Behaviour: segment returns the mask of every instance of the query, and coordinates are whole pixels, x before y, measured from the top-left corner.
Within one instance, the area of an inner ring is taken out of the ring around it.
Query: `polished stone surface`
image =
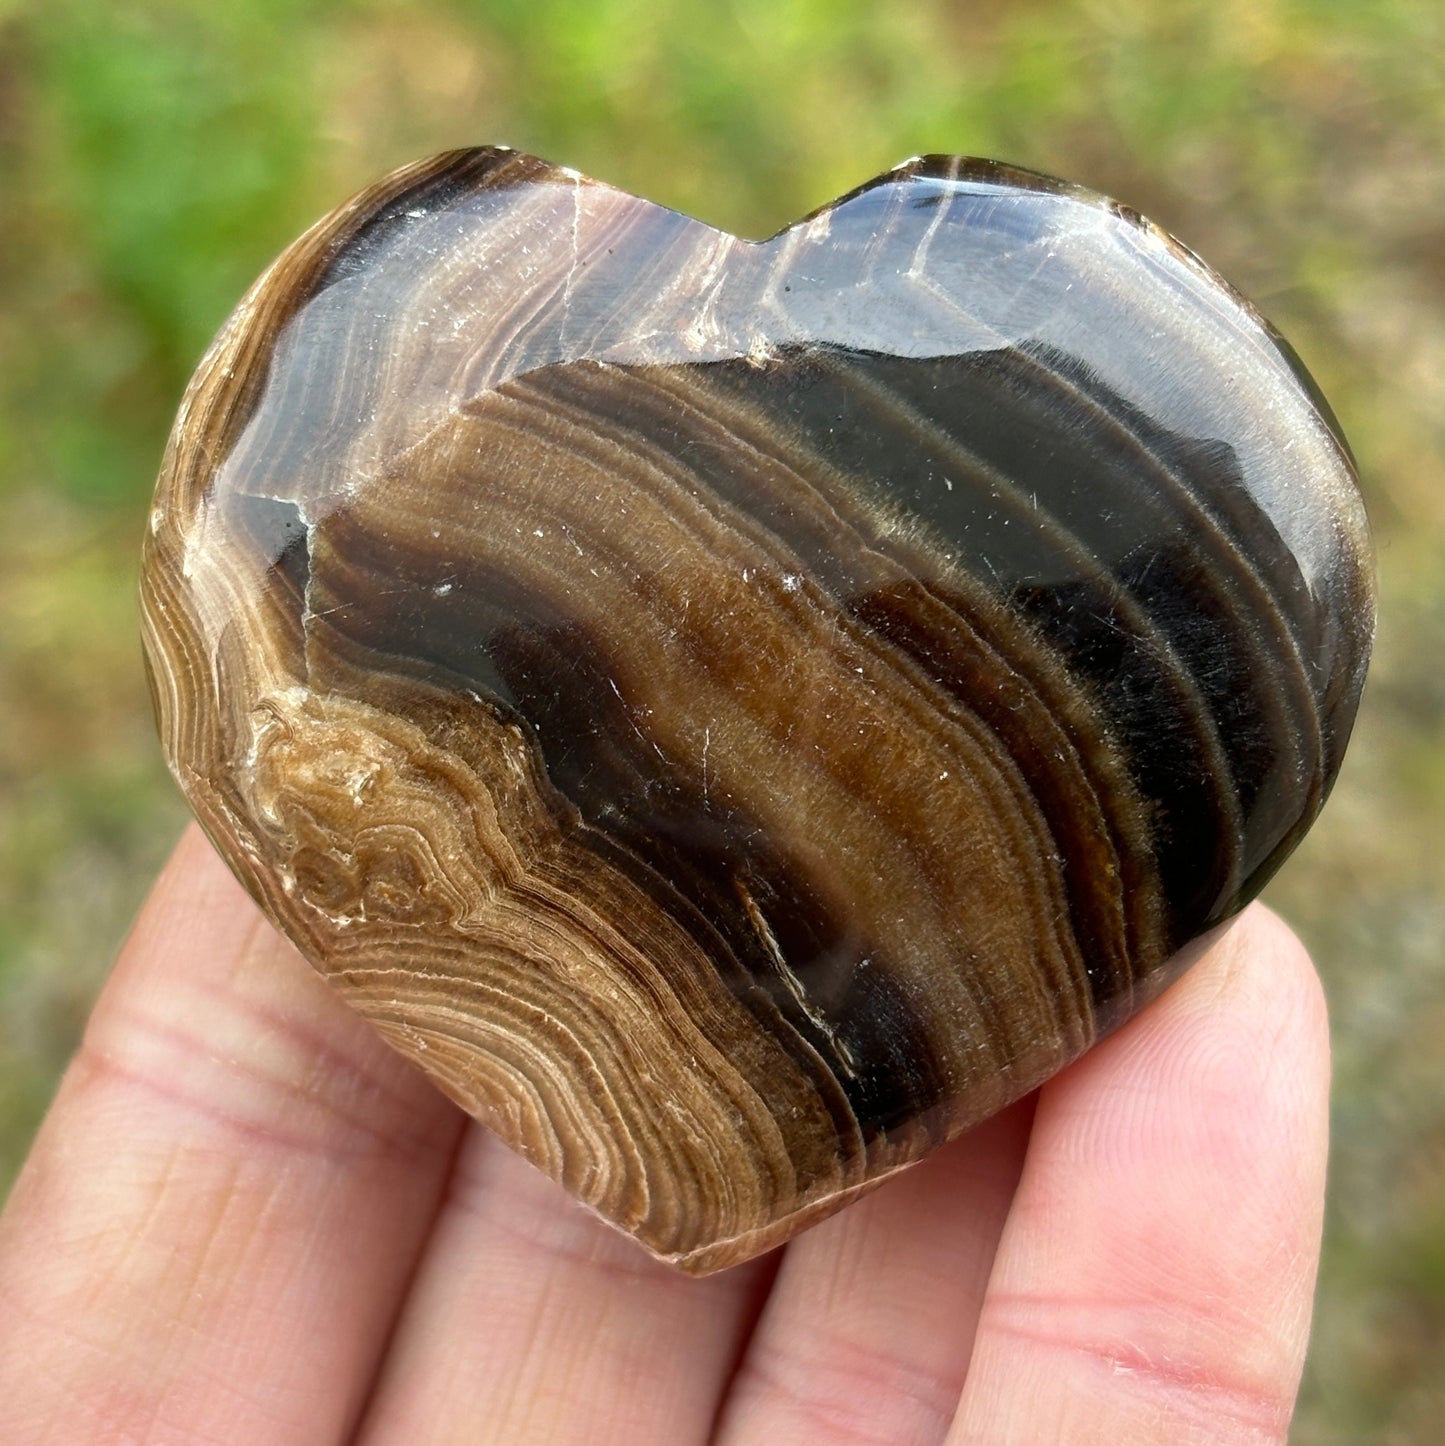
[[[984,162],[934,157],[910,162],[762,243],[746,242],[539,160],[493,148],[445,155],[390,176],[313,228],[261,278],[218,338],[187,393],[158,486],[142,580],[147,651],[166,754],[199,819],[264,909],[345,997],[458,1101],[607,1219],[687,1270],[711,1270],[764,1250],[1037,1085],[1152,997],[1182,966],[1182,948],[1241,908],[1299,841],[1334,779],[1358,699],[1374,617],[1365,520],[1339,429],[1296,360],[1251,307],[1180,245],[1123,206],[1053,180]]]

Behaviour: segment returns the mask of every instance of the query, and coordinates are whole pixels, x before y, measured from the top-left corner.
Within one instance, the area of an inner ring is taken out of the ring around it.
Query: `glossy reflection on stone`
[[[304,235],[255,285],[207,355],[184,401],[159,483],[143,571],[146,644],[165,749],[192,806],[240,878],[321,973],[452,1096],[599,1213],[669,1260],[701,1273],[759,1253],[1043,1081],[1152,996],[1177,972],[1180,948],[1242,907],[1295,845],[1330,787],[1354,715],[1373,621],[1365,522],[1344,443],[1307,376],[1253,309],[1168,236],[1103,197],[991,163],[934,157],[910,162],[762,243],[749,243],[529,156],[489,149],[444,155],[388,177]]]

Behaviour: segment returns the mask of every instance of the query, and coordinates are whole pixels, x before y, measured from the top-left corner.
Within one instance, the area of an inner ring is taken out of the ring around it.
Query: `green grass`
[[[1445,671],[1445,9],[1434,0],[1232,0],[1139,7],[1112,0],[881,4],[858,0],[388,2],[0,0],[0,1181],[14,1170],[128,921],[183,815],[156,756],[136,643],[133,564],[152,479],[179,392],[206,341],[254,274],[300,227],[383,169],[436,149],[489,140],[522,146],[747,234],[763,234],[911,153],[938,150],[993,154],[1112,191],[1172,229],[1262,303],[1323,383],[1355,446],[1381,545],[1382,643],[1353,753],[1323,822],[1271,891],[1318,955],[1335,1013],[1337,1081],[1327,1250],[1298,1442],[1431,1441],[1439,1430],[1445,1368]]]

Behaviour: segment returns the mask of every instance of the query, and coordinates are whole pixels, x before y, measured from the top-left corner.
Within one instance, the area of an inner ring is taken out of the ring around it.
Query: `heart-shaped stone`
[[[307,232],[254,286],[209,351],[183,403],[159,482],[144,562],[145,643],[169,763],[210,836],[267,912],[343,995],[454,1098],[601,1215],[671,1262],[704,1273],[770,1247],[1047,1079],[1174,978],[1191,942],[1241,908],[1301,838],[1333,779],[1357,704],[1373,622],[1366,522],[1338,428],[1290,351],[1251,307],[1180,245],[1124,207],[1048,178],[956,157],[914,160],[762,243],[749,243],[534,158],[492,148],[445,155],[390,176]]]

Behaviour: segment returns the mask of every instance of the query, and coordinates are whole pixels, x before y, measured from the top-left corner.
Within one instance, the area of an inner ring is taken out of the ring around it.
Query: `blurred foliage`
[[[1258,300],[1295,343],[1334,402],[1358,455],[1381,547],[1382,631],[1378,660],[1350,760],[1325,818],[1271,892],[1316,951],[1332,1000],[1336,1034],[1335,1149],[1324,1269],[1298,1442],[1435,1441],[1445,1403],[1445,632],[1445,15],[1436,0],[1199,0],[1156,7],[1111,0],[874,4],[864,0],[493,0],[232,0],[0,0],[0,1180],[18,1164],[123,929],[184,816],[152,739],[135,626],[133,558],[169,419],[194,360],[251,277],[303,224],[384,169],[427,152],[478,141],[508,141],[747,234],[763,234],[909,154],[936,150],[994,154],[1115,193],[1181,236]]]

